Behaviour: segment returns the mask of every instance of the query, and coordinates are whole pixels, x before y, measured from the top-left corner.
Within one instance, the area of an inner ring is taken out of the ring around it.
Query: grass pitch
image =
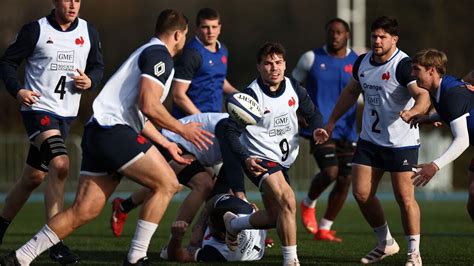
[[[474,225],[470,220],[465,209],[465,202],[457,201],[455,202],[421,202],[422,218],[421,252],[424,265],[474,265]],[[375,241],[372,231],[363,218],[355,202],[347,202],[333,227],[344,241],[340,244],[315,241],[301,226],[298,212],[298,254],[302,265],[356,265],[363,256],[373,248]],[[80,265],[121,265],[123,259],[127,253],[135,225],[137,212],[132,211],[121,238],[114,237],[109,227],[109,221],[111,210],[109,203],[98,218],[91,223],[82,227],[65,239],[65,243],[81,257]],[[0,248],[2,254],[17,248],[32,237],[44,225],[44,208],[42,203],[27,203],[18,216],[11,225]],[[383,204],[391,231],[401,248],[400,253],[384,260],[379,265],[404,265],[407,245],[402,229],[398,207],[394,201],[384,201]],[[178,265],[159,260],[159,250],[168,241],[170,225],[176,215],[179,204],[174,202],[169,207],[163,220],[153,238],[150,246],[148,255],[153,265]],[[264,259],[258,262],[232,263],[232,265],[248,264],[269,265],[281,265],[281,252],[279,242],[275,230],[271,230],[269,234],[275,241],[275,247],[266,250]],[[33,262],[33,265],[57,265],[49,260],[47,251]],[[325,202],[321,201],[318,204],[319,217],[325,209]]]

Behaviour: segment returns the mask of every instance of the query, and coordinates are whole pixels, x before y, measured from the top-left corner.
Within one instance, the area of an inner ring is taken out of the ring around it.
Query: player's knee
[[[52,159],[49,165],[49,170],[50,172],[53,171],[57,174],[57,178],[61,179],[62,180],[66,178],[69,171],[69,161],[68,157],[62,156],[58,157],[54,157],[56,158]]]
[[[335,188],[336,188],[338,192],[345,193],[347,193],[349,190],[351,182],[351,177],[349,176],[338,176],[337,178],[337,182]]]
[[[353,190],[352,192],[355,199],[359,204],[363,204],[367,203],[370,200],[371,196],[369,192],[363,191]]]
[[[88,204],[79,200],[76,200],[71,207],[73,223],[77,227],[81,225],[85,224],[89,222],[99,215],[102,209],[103,204]]]
[[[287,191],[282,194],[282,197],[280,201],[280,210],[285,212],[292,213],[290,214],[296,213],[296,202],[294,194],[292,191]]]
[[[55,135],[48,138],[43,141],[40,147],[40,150],[41,158],[45,165],[50,165],[51,161],[59,156],[63,155],[67,155],[67,151],[64,140],[61,135]],[[57,159],[53,161],[58,161]]]
[[[415,201],[415,198],[413,194],[407,193],[399,194],[401,193],[395,193],[395,198],[399,206],[403,208],[407,208],[412,205]]]
[[[322,169],[321,173],[323,176],[327,181],[327,182],[331,182],[337,179],[338,175],[338,171],[339,172],[337,167],[327,167],[323,169]]]
[[[22,178],[22,184],[27,190],[31,190],[35,189],[43,182],[46,175],[46,173],[41,171],[32,171],[34,172],[25,173],[23,177]]]

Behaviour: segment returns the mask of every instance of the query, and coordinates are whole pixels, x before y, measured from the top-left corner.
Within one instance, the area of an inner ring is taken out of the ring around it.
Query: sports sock
[[[137,262],[140,258],[146,257],[149,244],[152,237],[158,226],[158,224],[153,223],[143,220],[138,220],[135,232],[133,238],[131,242],[131,246],[127,256],[128,261],[133,264]]]
[[[250,216],[252,215],[248,215],[244,216],[241,216],[236,218],[231,221],[231,225],[232,229],[238,232],[239,232],[246,229],[251,229],[255,228],[250,224]]]
[[[387,243],[385,244],[390,245],[389,239],[390,240],[393,238],[391,234],[387,223],[384,224],[384,225],[374,228],[373,228],[377,238],[379,244],[381,245]]]
[[[420,240],[420,236],[419,234],[417,235],[411,235],[405,236],[408,242],[408,253],[410,254],[415,252],[419,252]]]
[[[120,204],[120,207],[122,211],[123,212],[128,213],[137,206],[134,202],[133,204],[132,198],[130,197],[126,199]]]
[[[46,224],[36,235],[25,244],[17,250],[16,249],[16,254],[17,258],[21,265],[30,265],[31,262],[42,253],[54,245],[60,242],[60,240],[56,234]]]
[[[295,246],[281,246],[283,258],[283,265],[290,265],[295,262],[298,262],[297,249],[297,245],[293,245]]]
[[[317,201],[317,199],[313,200],[311,199],[307,196],[305,196],[305,198],[303,200],[303,204],[307,207],[311,208],[315,208]]]
[[[320,221],[319,225],[319,229],[328,230],[330,230],[334,222],[330,220],[328,220],[324,218],[323,217]]]
[[[0,244],[2,244],[4,236],[11,222],[12,221],[9,221],[0,216]]]

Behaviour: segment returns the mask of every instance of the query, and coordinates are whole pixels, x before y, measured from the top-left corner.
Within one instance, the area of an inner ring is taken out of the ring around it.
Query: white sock
[[[419,252],[420,240],[420,236],[419,234],[417,235],[411,235],[405,236],[408,242],[408,253],[410,254],[415,252]]]
[[[328,220],[324,218],[323,217],[320,221],[319,225],[319,229],[328,230],[330,230],[334,222],[330,220]]]
[[[248,215],[244,216],[241,216],[236,218],[231,221],[231,225],[232,229],[238,232],[239,232],[246,229],[254,229],[254,228],[250,223],[250,216],[252,215]]]
[[[316,207],[317,199],[313,200],[311,199],[307,196],[305,196],[305,198],[303,200],[303,204],[307,207],[311,208],[315,208]]]
[[[291,264],[295,262],[298,262],[297,249],[297,245],[293,245],[295,246],[283,246],[281,247],[283,256],[283,265],[286,265]]]
[[[135,232],[133,238],[131,242],[131,246],[127,256],[128,261],[133,264],[137,262],[140,258],[146,257],[149,244],[152,237],[158,226],[158,224],[153,223],[143,220],[138,220],[137,223]]]
[[[16,251],[16,256],[18,260],[21,265],[30,265],[31,262],[42,253],[54,245],[60,242],[60,240],[56,234],[46,225],[36,234],[36,235]]]
[[[391,234],[387,223],[385,223],[385,224],[379,227],[373,228],[377,238],[379,244],[383,244],[385,240],[386,241],[390,240],[393,238]]]

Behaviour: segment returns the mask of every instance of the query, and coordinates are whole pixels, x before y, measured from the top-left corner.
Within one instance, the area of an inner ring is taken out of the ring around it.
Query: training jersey
[[[318,110],[314,106],[305,89],[295,81],[285,77],[285,79],[281,82],[280,87],[276,92],[271,92],[269,88],[259,79],[254,80],[244,92],[254,97],[261,106],[263,113],[262,119],[255,125],[248,125],[240,136],[240,142],[246,151],[244,156],[240,155],[240,159],[243,160],[249,155],[279,163],[283,166],[289,168],[295,160],[299,152],[298,126],[297,109],[308,122],[311,133],[315,129],[322,126],[321,116]],[[236,145],[235,141],[230,142]]]
[[[209,232],[209,228],[207,227],[202,244],[202,248],[197,253],[195,257],[197,261],[209,262],[214,261],[250,261],[259,260],[263,257],[265,249],[266,230],[249,229],[241,231],[238,236],[239,242],[238,248],[234,251],[229,250],[226,244],[225,240],[220,240],[212,236]],[[214,203],[214,207],[227,207],[240,217],[249,216],[254,210],[250,204],[232,195],[224,194]]]
[[[373,55],[372,51],[360,56],[357,60],[354,66],[353,76],[359,83],[363,93],[365,105],[363,111],[362,130],[360,134],[360,138],[380,146],[395,148],[418,147],[420,142],[418,128],[412,127],[401,119],[399,115],[400,111],[410,109],[414,104],[414,100],[408,91],[407,86],[416,81],[411,75],[411,59],[402,51],[397,49],[388,61],[384,63],[380,64],[372,60]]]
[[[82,91],[75,88],[72,77],[79,75],[77,68],[86,73],[92,81],[92,85],[96,86],[103,74],[103,64],[98,35],[95,29],[83,19],[77,18],[64,32],[55,20],[53,11],[50,15],[23,26],[16,39],[8,48],[2,58],[0,74],[4,80],[9,91],[14,97],[21,88],[29,89],[42,95],[33,106],[21,106],[21,112],[45,112],[60,118],[73,118],[77,116]],[[17,76],[17,69],[26,58],[24,86],[20,85]]]
[[[434,108],[441,119],[448,124],[460,117],[467,114],[467,124],[471,146],[474,145],[474,92],[465,87],[467,83],[451,75],[444,75],[441,80],[439,88],[436,95],[430,95]]]
[[[131,126],[136,132],[141,132],[146,121],[148,120],[139,108],[139,101],[138,97],[140,88],[139,87],[141,78],[149,78],[158,84],[164,89],[161,98],[155,100],[163,102],[168,94],[174,73],[172,57],[163,42],[154,36],[149,42],[143,45],[131,54],[128,58],[105,84],[102,90],[93,103],[93,118],[101,127],[109,127],[119,124]]]
[[[200,163],[204,166],[214,166],[222,161],[222,157],[220,149],[218,140],[214,137],[210,140],[214,143],[208,146],[208,149],[199,150],[195,145],[190,142],[186,140],[180,135],[168,130],[164,129],[163,128],[162,133],[165,137],[171,141],[179,144],[183,146],[189,153],[193,154]],[[223,119],[228,117],[228,113],[200,113],[181,118],[179,121],[184,124],[191,122],[197,122],[202,124],[202,129],[203,129],[215,135],[215,128],[217,123]]]
[[[176,74],[173,80],[186,83],[190,83],[189,87],[186,93],[196,107],[202,112],[221,112],[223,97],[223,86],[227,71],[228,52],[224,45],[217,41],[217,52],[210,52],[197,37],[196,37],[185,46],[183,54],[178,59],[176,63]],[[174,105],[172,111],[173,117],[180,118],[186,115],[178,106]]]
[[[324,124],[326,124],[342,91],[352,77],[352,71],[353,65],[358,56],[352,49],[347,49],[345,56],[341,58],[330,55],[325,46],[306,52],[299,61],[311,60],[307,62],[308,69],[294,69],[293,76],[300,82],[305,81],[298,78],[298,71],[304,71],[306,79],[306,89],[313,102],[319,109],[323,117]],[[353,142],[357,140],[356,113],[357,106],[355,103],[349,110],[342,115],[335,125],[332,135],[332,139],[348,140]],[[311,137],[311,132],[307,129],[301,129],[301,136]],[[297,68],[303,68],[306,66],[300,66],[300,61]]]

